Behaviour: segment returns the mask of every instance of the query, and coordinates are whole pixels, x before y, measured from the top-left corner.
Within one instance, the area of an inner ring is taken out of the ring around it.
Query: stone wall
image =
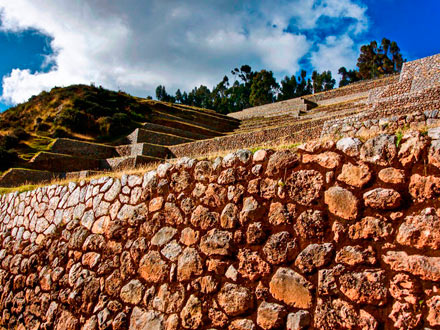
[[[164,164],[142,176],[126,175],[119,179],[105,177],[87,182],[42,187],[34,191],[4,195],[0,199],[0,326],[9,329],[128,329],[132,330],[213,329],[438,329],[440,325],[440,295],[437,287],[440,276],[440,129],[430,129],[424,137],[417,132],[407,133],[397,146],[395,135],[379,135],[363,143],[354,137],[332,142],[310,142],[298,149],[281,151],[259,150],[255,154],[242,150],[210,162],[185,158],[172,165]]]
[[[339,138],[346,137],[358,137],[363,138],[381,133],[394,133],[400,130],[414,129],[421,130],[425,130],[432,127],[440,126],[440,114],[439,110],[430,110],[426,111],[419,111],[406,114],[383,113],[389,115],[388,117],[377,118],[377,116],[372,116],[371,113],[361,113],[357,115],[331,121],[327,121],[324,125],[321,136],[322,138],[327,137]]]

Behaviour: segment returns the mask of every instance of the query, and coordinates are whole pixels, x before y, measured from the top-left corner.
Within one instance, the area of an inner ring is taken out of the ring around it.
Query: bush
[[[16,135],[8,134],[10,135],[0,136],[0,148],[3,148],[4,150],[8,150],[16,147],[19,143],[20,142],[18,137],[14,136]]]
[[[22,127],[18,127],[16,128],[15,128],[12,134],[18,138],[20,140],[25,140],[29,138],[30,136]]]
[[[63,110],[63,111],[57,118],[55,123],[61,126],[64,126],[75,131],[82,132],[84,132],[87,128],[87,126],[88,118],[86,114],[82,112],[75,109],[70,108]]]
[[[0,148],[0,169],[1,171],[6,170],[12,167],[17,160],[18,162],[18,157],[16,153],[14,152],[9,151],[1,147]]]

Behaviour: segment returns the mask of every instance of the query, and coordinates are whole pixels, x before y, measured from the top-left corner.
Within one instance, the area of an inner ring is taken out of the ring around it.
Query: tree
[[[159,85],[156,89],[156,98],[160,101],[166,102],[170,102],[174,103],[175,102],[175,98],[170,95],[166,92],[166,90],[165,86]]]
[[[256,74],[252,80],[251,91],[249,99],[251,106],[257,106],[266,104],[274,102],[276,93],[279,87],[279,86],[274,77],[272,71],[262,70]]]
[[[306,79],[307,73],[305,70],[301,70],[301,73],[299,78],[298,79],[297,93],[297,97],[301,97],[300,96],[312,94],[313,88],[310,79]]]
[[[398,47],[396,42],[383,38],[380,47],[376,41],[371,41],[370,44],[362,46],[360,55],[358,59],[357,65],[359,69],[359,74],[362,79],[370,79],[379,77],[386,74],[396,73],[401,71],[404,61],[399,47]]]
[[[332,77],[331,71],[325,71],[321,73],[321,74],[316,71],[313,71],[312,76],[312,80],[313,92],[316,93],[333,89],[336,82]]]
[[[359,81],[361,78],[358,71],[354,70],[348,70],[344,67],[342,67],[338,70],[338,74],[339,74],[342,76],[340,81],[339,83],[339,87],[342,87],[354,82]]]
[[[293,74],[291,77],[285,76],[283,80],[281,82],[280,92],[278,95],[278,101],[291,99],[297,97],[297,91],[298,83],[295,76]]]
[[[182,94],[180,90],[181,89],[177,89],[175,96],[175,98],[176,102],[181,103],[182,103]]]

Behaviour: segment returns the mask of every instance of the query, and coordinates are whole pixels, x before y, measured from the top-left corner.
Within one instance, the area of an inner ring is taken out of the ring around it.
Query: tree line
[[[223,114],[239,111],[247,108],[330,90],[335,87],[336,81],[332,76],[331,71],[313,71],[310,77],[305,70],[301,70],[299,76],[285,76],[279,84],[271,71],[267,70],[253,71],[249,65],[244,65],[231,71],[231,80],[227,75],[211,90],[206,86],[202,85],[194,88],[188,92],[178,89],[174,95],[168,94],[165,86],[159,85],[156,89],[156,98],[161,101],[176,103],[204,108],[211,109]],[[396,42],[383,38],[379,45],[375,40],[361,47],[359,56],[357,60],[357,69],[348,70],[343,66],[337,72],[342,76],[338,87],[342,87],[357,81],[376,78],[389,74],[400,72],[405,61]]]

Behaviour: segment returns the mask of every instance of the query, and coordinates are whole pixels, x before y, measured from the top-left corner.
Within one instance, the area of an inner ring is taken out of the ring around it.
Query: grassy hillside
[[[117,92],[86,85],[73,85],[65,88],[54,88],[49,92],[43,92],[37,96],[34,96],[24,103],[11,108],[0,114],[0,171],[23,163],[33,157],[37,152],[47,150],[54,139],[60,137],[67,137],[80,140],[102,142],[111,142],[129,133],[146,122],[156,122],[157,112],[168,112],[172,113],[193,110],[211,113],[212,111],[133,97],[125,92]]]

